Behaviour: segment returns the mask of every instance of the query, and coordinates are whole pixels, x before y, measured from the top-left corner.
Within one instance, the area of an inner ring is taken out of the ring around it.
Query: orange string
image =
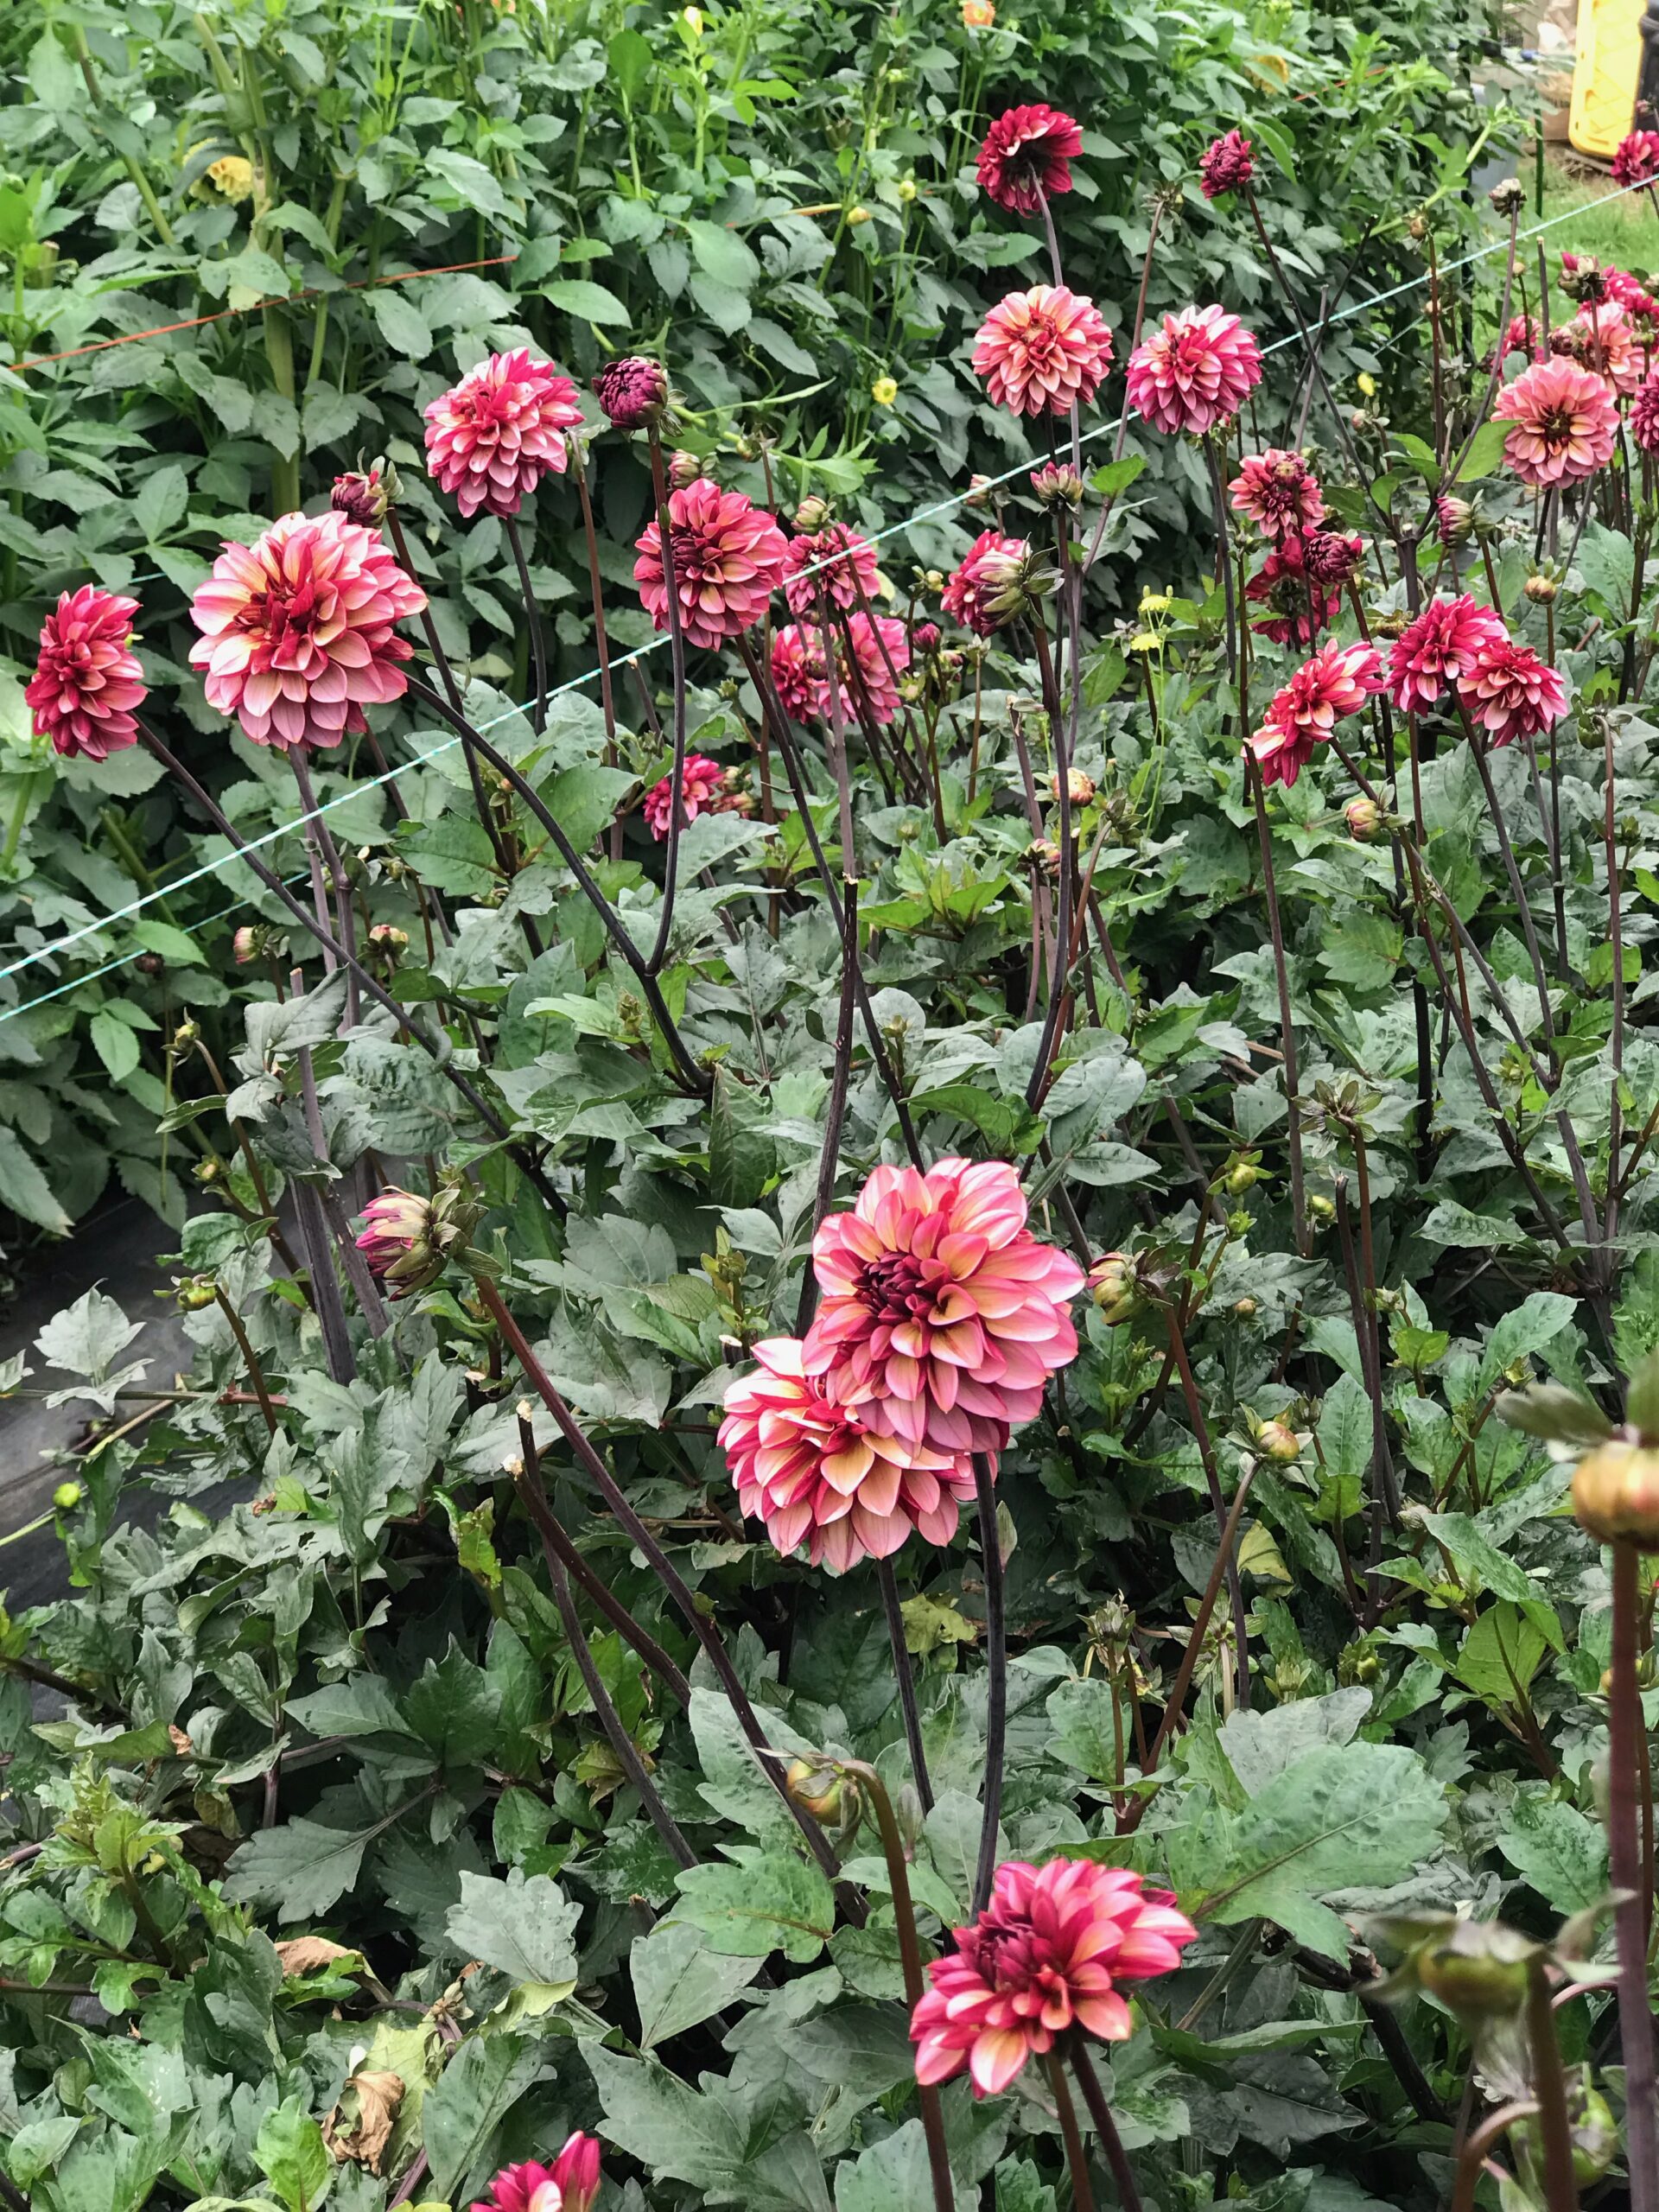
[[[336,288],[304,289],[283,300],[259,300],[245,308],[230,308],[89,344],[51,355],[17,360],[9,365],[16,372],[40,368],[134,342],[210,325],[220,321],[257,311],[269,304],[293,304],[316,298],[332,296],[334,290],[368,289],[450,273],[463,273],[480,269],[509,264],[519,257],[514,253],[471,262],[423,270],[413,270],[370,279],[354,280]]]

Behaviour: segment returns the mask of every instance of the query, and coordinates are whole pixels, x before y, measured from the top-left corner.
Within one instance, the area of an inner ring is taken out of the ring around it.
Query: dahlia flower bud
[[[1058,463],[1052,461],[1031,474],[1029,480],[1034,494],[1043,505],[1051,506],[1062,503],[1075,510],[1081,505],[1084,490],[1083,480],[1076,468],[1069,463]]]
[[[844,1827],[855,1825],[861,1815],[861,1796],[855,1780],[815,1759],[796,1758],[785,1772],[785,1788],[791,1802],[823,1827]]]
[[[1089,1292],[1105,1324],[1115,1327],[1133,1318],[1141,1303],[1137,1268],[1132,1257],[1118,1250],[1107,1253],[1090,1268],[1088,1279]]]
[[[1251,142],[1235,127],[1210,144],[1200,162],[1199,176],[1200,188],[1206,200],[1212,200],[1249,183],[1254,173]]]
[[[176,1026],[170,1042],[171,1049],[176,1052],[188,1052],[199,1041],[201,1034],[200,1025],[194,1019],[188,1019]]]
[[[1300,1457],[1301,1446],[1294,1430],[1281,1421],[1270,1420],[1261,1424],[1255,1433],[1253,1441],[1255,1448],[1262,1456],[1281,1464],[1289,1464]]]
[[[1530,603],[1546,606],[1554,603],[1558,597],[1559,587],[1555,580],[1546,574],[1537,573],[1528,576],[1522,586],[1523,594]]]
[[[696,454],[684,449],[677,449],[670,456],[665,466],[671,490],[683,491],[698,480],[704,472],[704,465]]]
[[[435,1281],[450,1254],[466,1244],[476,1217],[476,1200],[463,1179],[446,1183],[432,1200],[395,1187],[382,1192],[362,1210],[363,1228],[355,1241],[372,1274],[389,1286],[394,1297],[410,1294]]]
[[[373,950],[384,955],[390,963],[396,964],[410,941],[407,931],[389,924],[379,924],[372,927],[368,933],[368,941]]]
[[[991,481],[984,474],[976,472],[970,475],[968,490],[963,496],[962,504],[965,509],[979,512],[987,510],[990,505]]]
[[[811,494],[804,498],[796,509],[793,518],[793,529],[798,534],[811,536],[823,530],[832,517],[829,501],[820,495]]]
[[[1572,1498],[1574,1513],[1581,1526],[1600,1542],[1612,1542],[1624,1538],[1637,1539],[1650,1548],[1659,1543],[1659,1447],[1614,1440],[1602,1445],[1580,1463],[1573,1482]]]
[[[1489,193],[1489,201],[1497,213],[1505,218],[1521,212],[1525,203],[1525,189],[1517,178],[1501,180]]]
[[[82,1485],[73,1480],[65,1480],[54,1488],[52,1500],[54,1509],[60,1512],[72,1511],[79,1503],[83,1495]]]
[[[1422,1944],[1413,1958],[1412,1969],[1418,1984],[1450,2009],[1463,2024],[1485,2023],[1516,2016],[1527,2002],[1533,1945],[1498,1923],[1456,1922]]]
[[[165,970],[166,963],[163,956],[156,952],[146,950],[137,957],[133,964],[139,973],[148,977],[160,976]]]
[[[1071,768],[1067,775],[1067,795],[1071,806],[1081,808],[1091,803],[1096,794],[1096,786],[1093,779],[1079,769]],[[1051,779],[1050,789],[1058,802],[1059,795],[1059,779],[1057,775]]]
[[[1360,796],[1349,802],[1344,810],[1344,820],[1351,837],[1360,843],[1369,843],[1374,840],[1382,823],[1382,812],[1377,802],[1370,798]]]
[[[216,1282],[211,1275],[203,1274],[185,1278],[177,1285],[175,1293],[177,1302],[182,1311],[188,1313],[204,1310],[216,1303],[218,1295]]]
[[[377,461],[367,467],[334,478],[330,503],[333,509],[359,526],[373,529],[381,525],[389,506],[397,503],[400,490],[395,470],[386,462]]]
[[[938,652],[943,635],[938,626],[931,622],[925,622],[917,626],[912,639],[913,652],[918,657],[930,657]]]
[[[1262,1178],[1263,1173],[1256,1158],[1251,1154],[1243,1154],[1235,1158],[1227,1168],[1224,1179],[1224,1186],[1230,1195],[1243,1196],[1254,1187]]]
[[[1474,530],[1474,509],[1469,501],[1443,495],[1435,500],[1436,516],[1442,543],[1446,545],[1460,547],[1470,542]]]
[[[1247,1322],[1255,1318],[1259,1309],[1258,1301],[1253,1298],[1247,1296],[1237,1300],[1231,1307],[1235,1319]]]
[[[1310,1217],[1322,1225],[1329,1225],[1336,1219],[1336,1208],[1332,1198],[1322,1193],[1311,1193],[1306,1199],[1306,1210]]]
[[[1040,838],[1033,841],[1027,849],[1027,858],[1050,878],[1058,879],[1061,859],[1059,845],[1051,839]]]
[[[637,355],[620,358],[606,365],[591,384],[605,416],[614,427],[629,430],[659,423],[670,402],[667,374],[660,362],[648,357]]]

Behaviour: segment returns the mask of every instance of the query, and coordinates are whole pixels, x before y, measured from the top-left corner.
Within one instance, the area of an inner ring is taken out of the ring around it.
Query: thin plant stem
[[[1305,1258],[1309,1249],[1299,1102],[1299,1071],[1282,925],[1272,859],[1272,839],[1260,766],[1246,747],[1243,766],[1255,810],[1265,894],[1268,906],[1280,1014],[1284,1086],[1287,1109],[1287,1139],[1294,1242],[1299,1254]]]
[[[1217,564],[1221,571],[1224,591],[1227,664],[1230,682],[1235,677],[1239,665],[1237,615],[1224,491],[1215,439],[1205,437],[1205,447],[1211,486],[1214,519],[1217,543]]]
[[[986,1746],[981,1832],[970,1916],[976,1917],[988,1907],[995,1873],[1004,1774],[1007,1705],[1007,1654],[1003,1576],[992,1463],[987,1453],[973,1454],[977,1501],[978,1530],[985,1588],[987,1686]]]
[[[1574,2147],[1567,2099],[1567,2083],[1553,2012],[1549,1984],[1543,1959],[1536,1956],[1530,1963],[1527,2008],[1534,2093],[1540,2105],[1539,2126],[1542,2139],[1546,2200],[1550,2212],[1577,2212],[1579,2198],[1574,2168]]]
[[[1623,963],[1622,883],[1618,849],[1613,721],[1610,715],[1605,721],[1605,787],[1604,828],[1611,969],[1612,1010],[1610,1044],[1612,1069],[1611,1086],[1609,1150],[1610,1168],[1604,1236],[1610,1248],[1617,1234],[1619,1201],[1616,1169],[1622,1141],[1622,1104],[1625,1007]],[[1603,1268],[1611,1268],[1615,1256],[1611,1249],[1604,1254]]]
[[[1057,2044],[1047,2054],[1046,2064],[1066,2154],[1068,2171],[1071,2179],[1074,2212],[1095,2212],[1095,2201],[1088,2168],[1087,2156],[1070,2091],[1062,2050]]]
[[[898,1590],[890,1559],[880,1558],[875,1562],[915,1787],[925,1814],[931,1811],[934,1801],[925,1751],[913,1674]]]
[[[304,812],[306,849],[312,868],[314,887],[320,893],[320,868],[315,855],[320,852],[321,867],[326,868],[333,887],[336,934],[348,960],[346,969],[346,1021],[348,1027],[357,1027],[360,1018],[360,1000],[353,966],[356,957],[355,921],[348,879],[333,834],[319,809],[303,747],[291,747],[289,756]]]
[[[1124,2212],[1143,2212],[1139,2190],[1109,2104],[1081,2035],[1072,2035],[1069,2057],[1115,2181]]]
[[[1352,1323],[1357,1341],[1364,1386],[1371,1404],[1373,1436],[1370,1491],[1370,1528],[1364,1614],[1365,1625],[1375,1624],[1379,1610],[1380,1586],[1377,1567],[1382,1554],[1382,1490],[1381,1477],[1383,1427],[1380,1379],[1374,1371],[1369,1319],[1365,1311],[1348,1207],[1346,1177],[1334,1178],[1332,1194]]]
[[[1552,1068],[1559,1065],[1548,978],[1529,901],[1492,779],[1484,741],[1459,702],[1470,747],[1477,765],[1531,964],[1539,1001],[1541,1028]]]
[[[1255,1473],[1254,1465],[1243,1472],[1234,1496],[1221,1541],[1160,1723],[1143,1764],[1144,1775],[1155,1771],[1165,1745],[1173,1730],[1192,1680],[1199,1650],[1224,1578]],[[1138,1815],[1129,1825],[1138,1825]]]
[[[668,493],[658,429],[652,423],[648,433],[650,463],[658,533],[671,652],[673,727],[669,821],[665,850],[664,897],[656,941],[647,965],[653,977],[659,973],[666,957],[677,893],[679,842],[686,821],[683,786],[687,741],[687,693],[683,623],[674,558]]]
[[[517,571],[526,614],[533,670],[536,696],[531,712],[531,728],[538,736],[545,730],[547,713],[548,677],[545,639],[526,556],[515,517],[501,518]]]
[[[851,1066],[856,996],[858,881],[848,875],[842,884],[842,965],[833,1065],[814,1207],[813,1230],[815,1236],[833,1202]],[[810,1257],[804,1273],[796,1334],[804,1337],[810,1322],[817,1296],[817,1279]]]
[[[1490,2152],[1509,2129],[1539,2113],[1539,2106],[1529,2098],[1510,2101],[1491,2113],[1465,2138],[1458,2154],[1458,2164],[1449,2212],[1475,2212],[1477,2190]]]
[[[588,476],[588,456],[580,441],[572,446],[571,459],[583,528],[594,631],[594,648],[601,708],[607,734],[605,765],[617,766],[617,723],[596,529]],[[611,855],[613,861],[621,858],[621,827],[620,820],[612,825]]]
[[[1639,1747],[1645,1728],[1637,1676],[1640,1605],[1640,1548],[1636,1539],[1624,1538],[1613,1542],[1611,1679],[1609,1703],[1608,1816],[1611,1885],[1619,1898],[1613,1910],[1618,1961],[1618,2012],[1626,2088],[1626,2147],[1631,2212],[1659,2212],[1659,2116],[1656,2113],[1653,2024],[1649,1993],[1637,1794]]]
[[[214,1291],[215,1298],[239,1349],[269,1433],[275,1437],[278,1424],[262,1368],[247,1334],[245,1325],[228,1298],[222,1286],[215,1281]]]
[[[1224,1501],[1214,1447],[1186,1347],[1181,1319],[1173,1304],[1165,1308],[1165,1319],[1188,1413],[1198,1444],[1219,1539],[1226,1553],[1225,1534],[1228,1513]],[[1226,1564],[1236,1646],[1235,1664],[1237,1706],[1247,1708],[1250,1700],[1246,1605],[1237,1567],[1229,1553]]]

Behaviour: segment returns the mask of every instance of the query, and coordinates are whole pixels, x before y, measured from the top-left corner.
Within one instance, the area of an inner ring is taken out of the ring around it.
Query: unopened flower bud
[[[906,205],[913,201],[918,195],[918,186],[915,178],[908,175],[899,180],[896,187],[896,194],[900,202]]]
[[[330,506],[353,524],[377,530],[382,523],[397,489],[395,476],[385,464],[378,461],[366,467],[343,474],[334,479]]]
[[[1255,1319],[1259,1310],[1257,1300],[1251,1297],[1246,1296],[1236,1301],[1232,1308],[1233,1316],[1243,1322]]]
[[[410,940],[408,932],[392,925],[378,924],[372,927],[368,934],[368,940],[372,948],[384,956],[391,964],[395,964],[407,949]]]
[[[1288,1464],[1300,1457],[1301,1446],[1295,1432],[1281,1421],[1270,1420],[1261,1424],[1255,1435],[1254,1441],[1256,1450],[1264,1457],[1279,1463]]]
[[[1502,1955],[1510,1946],[1493,1947],[1486,1938],[1510,1932],[1479,1923],[1461,1923],[1444,1939],[1431,1939],[1416,1955],[1415,1970],[1420,1985],[1465,2021],[1485,2021],[1516,2017],[1526,2003],[1529,1975],[1529,1963],[1524,1956]]]
[[[1141,1304],[1141,1294],[1135,1260],[1121,1251],[1110,1251],[1092,1265],[1088,1276],[1089,1292],[1105,1324],[1115,1327],[1132,1318]]]
[[[855,1780],[817,1760],[797,1758],[785,1773],[785,1790],[793,1803],[823,1827],[845,1827],[861,1807],[861,1795]]]
[[[1361,795],[1350,801],[1344,809],[1344,821],[1351,837],[1360,843],[1369,843],[1375,839],[1382,824],[1382,810],[1375,799]]]
[[[1067,793],[1070,804],[1077,809],[1087,806],[1095,798],[1096,787],[1093,779],[1079,769],[1072,768],[1067,773]],[[1059,779],[1057,775],[1051,779],[1050,790],[1057,801],[1059,796]]]
[[[137,957],[134,964],[139,973],[148,977],[155,977],[163,974],[166,963],[162,956],[157,952],[147,950]]]
[[[388,1285],[394,1298],[423,1288],[436,1280],[451,1254],[466,1246],[477,1217],[477,1198],[463,1178],[445,1182],[432,1199],[394,1187],[382,1191],[362,1211],[363,1227],[355,1241],[373,1275]]]
[[[1460,547],[1469,543],[1473,533],[1474,509],[1469,501],[1450,496],[1440,496],[1435,501],[1436,515],[1442,543],[1448,546]]]
[[[1314,1192],[1306,1198],[1306,1209],[1310,1217],[1319,1223],[1328,1224],[1336,1219],[1336,1208],[1334,1203],[1329,1197]]]
[[[1027,858],[1050,877],[1058,877],[1061,857],[1059,848],[1053,841],[1045,838],[1033,840],[1027,849]]]
[[[1491,205],[1500,216],[1506,218],[1521,211],[1525,203],[1525,188],[1517,178],[1508,178],[1500,181],[1491,188],[1488,195]]]
[[[54,1489],[52,1500],[54,1509],[60,1512],[72,1511],[79,1503],[83,1494],[81,1484],[73,1480],[65,1480]]]
[[[938,651],[943,635],[939,626],[931,622],[924,622],[917,626],[912,635],[912,652],[918,657],[930,657]]]
[[[1052,506],[1062,503],[1074,510],[1081,505],[1084,487],[1080,474],[1070,463],[1050,461],[1031,474],[1029,480],[1033,493],[1042,505]]]
[[[593,380],[592,386],[602,411],[613,426],[630,430],[660,422],[669,404],[668,376],[661,363],[646,356],[624,356],[607,364]]]
[[[871,219],[871,209],[861,204],[855,204],[848,210],[846,219],[849,226],[855,226],[868,223]]]
[[[1580,1525],[1600,1542],[1611,1542],[1623,1538],[1637,1539],[1649,1547],[1659,1546],[1659,1448],[1614,1440],[1603,1444],[1580,1463],[1572,1484],[1573,1508]]]
[[[202,1310],[216,1303],[218,1293],[215,1280],[210,1275],[204,1274],[183,1279],[176,1287],[177,1302],[184,1312],[194,1312]]]
[[[1224,1186],[1230,1195],[1241,1196],[1249,1192],[1262,1178],[1262,1171],[1256,1160],[1249,1155],[1240,1155],[1230,1163],[1224,1178]]]
[[[232,941],[233,957],[238,965],[248,964],[258,957],[260,931],[253,925],[243,925],[235,931]]]
[[[809,494],[801,500],[795,511],[792,525],[798,533],[811,536],[823,531],[831,518],[832,511],[830,502],[820,494]]]
[[[666,466],[666,472],[670,487],[674,490],[684,490],[701,479],[704,473],[704,465],[696,454],[685,449],[676,449],[669,457]]]
[[[968,489],[963,499],[963,507],[974,511],[982,511],[990,505],[990,480],[982,473],[975,473],[970,477]]]
[[[186,1020],[176,1027],[171,1041],[173,1050],[181,1052],[190,1050],[200,1040],[201,1033],[200,1025],[193,1020]]]
[[[1547,606],[1554,603],[1558,597],[1559,587],[1554,579],[1541,572],[1527,576],[1522,586],[1523,594],[1530,603]]]

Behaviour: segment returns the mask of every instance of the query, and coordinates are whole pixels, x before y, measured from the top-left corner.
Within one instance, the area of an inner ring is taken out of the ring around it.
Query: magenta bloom
[[[1458,676],[1458,694],[1471,720],[1484,728],[1493,747],[1504,747],[1518,737],[1535,736],[1549,729],[1567,710],[1562,677],[1530,649],[1503,635],[1484,643],[1477,652],[1471,665]]]
[[[1093,303],[1061,286],[1040,284],[1007,295],[989,314],[976,335],[972,369],[985,380],[991,402],[1017,413],[1065,415],[1091,399],[1105,376],[1113,355],[1110,332]]]
[[[1338,589],[1344,588],[1363,563],[1364,548],[1362,537],[1337,531],[1316,530],[1306,532],[1301,541],[1303,560],[1308,573],[1317,582]]]
[[[1525,484],[1545,488],[1587,478],[1608,461],[1616,438],[1618,416],[1614,396],[1606,381],[1568,359],[1553,357],[1533,364],[1498,395],[1492,419],[1511,424],[1505,443],[1505,458],[1510,468]]]
[[[1211,143],[1199,164],[1199,187],[1205,199],[1211,201],[1249,183],[1254,173],[1251,142],[1235,127]]]
[[[1306,532],[1319,523],[1326,513],[1319,486],[1304,455],[1300,451],[1270,448],[1243,459],[1239,474],[1229,486],[1233,510],[1255,522],[1268,535],[1277,539],[1290,532]]]
[[[836,634],[833,639],[839,689],[837,710],[846,723],[871,720],[885,728],[898,712],[897,678],[911,663],[911,643],[902,620],[889,617],[871,618],[861,609],[847,618],[847,637]],[[831,708],[823,634],[814,624],[785,625],[773,633],[771,660],[772,679],[785,710],[798,721],[827,718]]]
[[[589,2212],[601,2188],[600,2145],[596,2139],[578,2132],[571,2135],[550,2168],[531,2160],[500,2170],[491,2183],[487,2198],[474,2202],[468,2212]]]
[[[972,1925],[954,1931],[955,1949],[928,1964],[931,1987],[917,2003],[911,2021],[917,2080],[924,2085],[943,2083],[967,2068],[976,2099],[1005,2090],[1032,2057],[1047,2054],[1057,2039],[1075,2029],[1099,2040],[1124,2040],[1133,2024],[1120,1985],[1157,1977],[1179,1966],[1181,1948],[1196,1940],[1197,1930],[1166,1892],[1144,1890],[1141,1875],[1083,1859],[1054,1859],[1039,1866],[1007,1860],[996,1870],[989,1907]]]
[[[379,528],[390,504],[387,485],[378,463],[365,470],[352,471],[334,477],[330,501],[331,508],[345,515],[347,519],[366,528]]]
[[[1634,275],[1610,263],[1599,267],[1605,297],[1625,307],[1633,315],[1659,316],[1659,303]],[[1594,270],[1598,265],[1594,258],[1580,257],[1565,249],[1561,255],[1563,275],[1570,276],[1581,269]]]
[[[397,1273],[429,1243],[432,1224],[432,1208],[426,1198],[391,1186],[377,1194],[362,1210],[363,1226],[354,1242],[377,1280],[397,1279]]]
[[[367,728],[364,707],[387,704],[404,696],[408,683],[401,664],[413,651],[394,626],[426,607],[426,594],[404,570],[378,534],[331,510],[315,518],[296,512],[280,518],[251,548],[228,542],[191,605],[191,618],[202,634],[189,653],[190,664],[203,671],[206,698],[219,711],[236,716],[251,741],[278,749],[329,747]]]
[[[1659,175],[1659,130],[1635,129],[1620,141],[1612,158],[1611,171],[1614,182],[1621,188],[1648,181]]]
[[[568,457],[563,433],[580,425],[583,416],[576,389],[570,380],[522,347],[510,353],[490,355],[424,410],[429,470],[442,491],[455,497],[462,516],[469,518],[481,509],[504,518],[517,516],[525,498],[546,474],[564,472]]]
[[[811,624],[792,623],[780,626],[773,632],[771,655],[771,676],[785,712],[799,722],[816,719],[825,711],[828,702],[828,679],[822,632]]]
[[[784,572],[787,541],[772,516],[737,492],[725,492],[706,477],[670,495],[668,505],[671,554],[682,630],[690,644],[712,648],[759,623]],[[659,631],[670,626],[658,523],[653,518],[639,538],[634,575],[646,610]]]
[[[1537,321],[1529,315],[1516,314],[1510,318],[1499,347],[1499,360],[1507,359],[1511,352],[1519,351],[1530,359],[1537,353],[1540,333]]]
[[[1248,603],[1265,605],[1272,611],[1268,617],[1251,622],[1255,632],[1281,644],[1309,647],[1331,620],[1338,603],[1334,595],[1313,572],[1306,555],[1308,540],[1293,532],[1286,534],[1268,552],[1261,568],[1247,582],[1243,596]]]
[[[1214,304],[1164,315],[1160,327],[1144,339],[1129,359],[1127,394],[1139,414],[1152,425],[1168,433],[1202,433],[1235,416],[1249,393],[1261,381],[1261,358],[1258,344],[1236,315]]]
[[[993,529],[982,532],[947,583],[941,598],[944,612],[980,636],[988,635],[1007,620],[1013,608],[1002,609],[996,603],[1007,591],[1013,575],[1029,556],[1027,541],[1004,537]]]
[[[1039,212],[1044,200],[1072,189],[1070,164],[1082,151],[1082,130],[1073,118],[1040,103],[1008,109],[991,124],[976,160],[976,180],[992,200],[1009,212],[1028,216]]]
[[[141,667],[132,650],[132,619],[138,611],[137,601],[90,584],[63,594],[42,626],[35,671],[23,690],[35,736],[48,737],[58,754],[100,761],[137,741],[134,711],[148,695]]]
[[[1437,704],[1448,683],[1469,672],[1481,651],[1508,638],[1504,622],[1495,611],[1465,594],[1454,598],[1442,595],[1430,601],[1392,645],[1389,652],[1389,695],[1395,705],[1403,712],[1421,711]]]
[[[1659,378],[1649,378],[1637,390],[1630,410],[1629,419],[1631,434],[1639,448],[1649,453],[1659,452]]]
[[[833,605],[848,610],[873,597],[878,588],[877,553],[870,541],[838,523],[830,523],[815,533],[791,537],[785,550],[783,588],[791,612],[798,616],[816,613],[821,595],[826,594]]]
[[[948,1544],[956,1532],[961,1504],[974,1499],[976,1485],[969,1458],[894,1433],[880,1401],[851,1408],[836,1399],[837,1376],[808,1374],[801,1341],[780,1338],[755,1344],[758,1370],[728,1386],[718,1440],[727,1454],[743,1512],[765,1521],[769,1538],[781,1555],[807,1541],[810,1563],[842,1573],[866,1557],[890,1557],[913,1532],[936,1545]]]
[[[713,810],[721,791],[724,772],[718,762],[705,756],[687,753],[683,763],[681,794],[684,823],[694,820],[702,812]],[[671,772],[660,779],[645,796],[642,809],[654,840],[665,840],[672,818]]]
[[[629,430],[659,420],[668,399],[668,378],[661,363],[648,357],[629,356],[609,362],[593,380],[593,388],[603,412],[613,425]]]
[[[1271,701],[1262,726],[1249,741],[1265,784],[1293,785],[1319,743],[1329,738],[1337,721],[1358,710],[1369,696],[1386,689],[1378,652],[1363,643],[1343,646],[1333,639],[1300,667]]]
[[[1047,1376],[1075,1357],[1077,1340],[1066,1306],[1085,1281],[1075,1261],[1029,1233],[1027,1203],[1015,1171],[1005,1162],[945,1158],[926,1172],[882,1166],[873,1171],[852,1212],[830,1215],[814,1236],[814,1266],[823,1297],[804,1347],[805,1372],[833,1376],[836,1402],[852,1408],[880,1407],[882,1425],[911,1441],[947,1452],[1000,1452],[1011,1432],[1037,1413]]]

